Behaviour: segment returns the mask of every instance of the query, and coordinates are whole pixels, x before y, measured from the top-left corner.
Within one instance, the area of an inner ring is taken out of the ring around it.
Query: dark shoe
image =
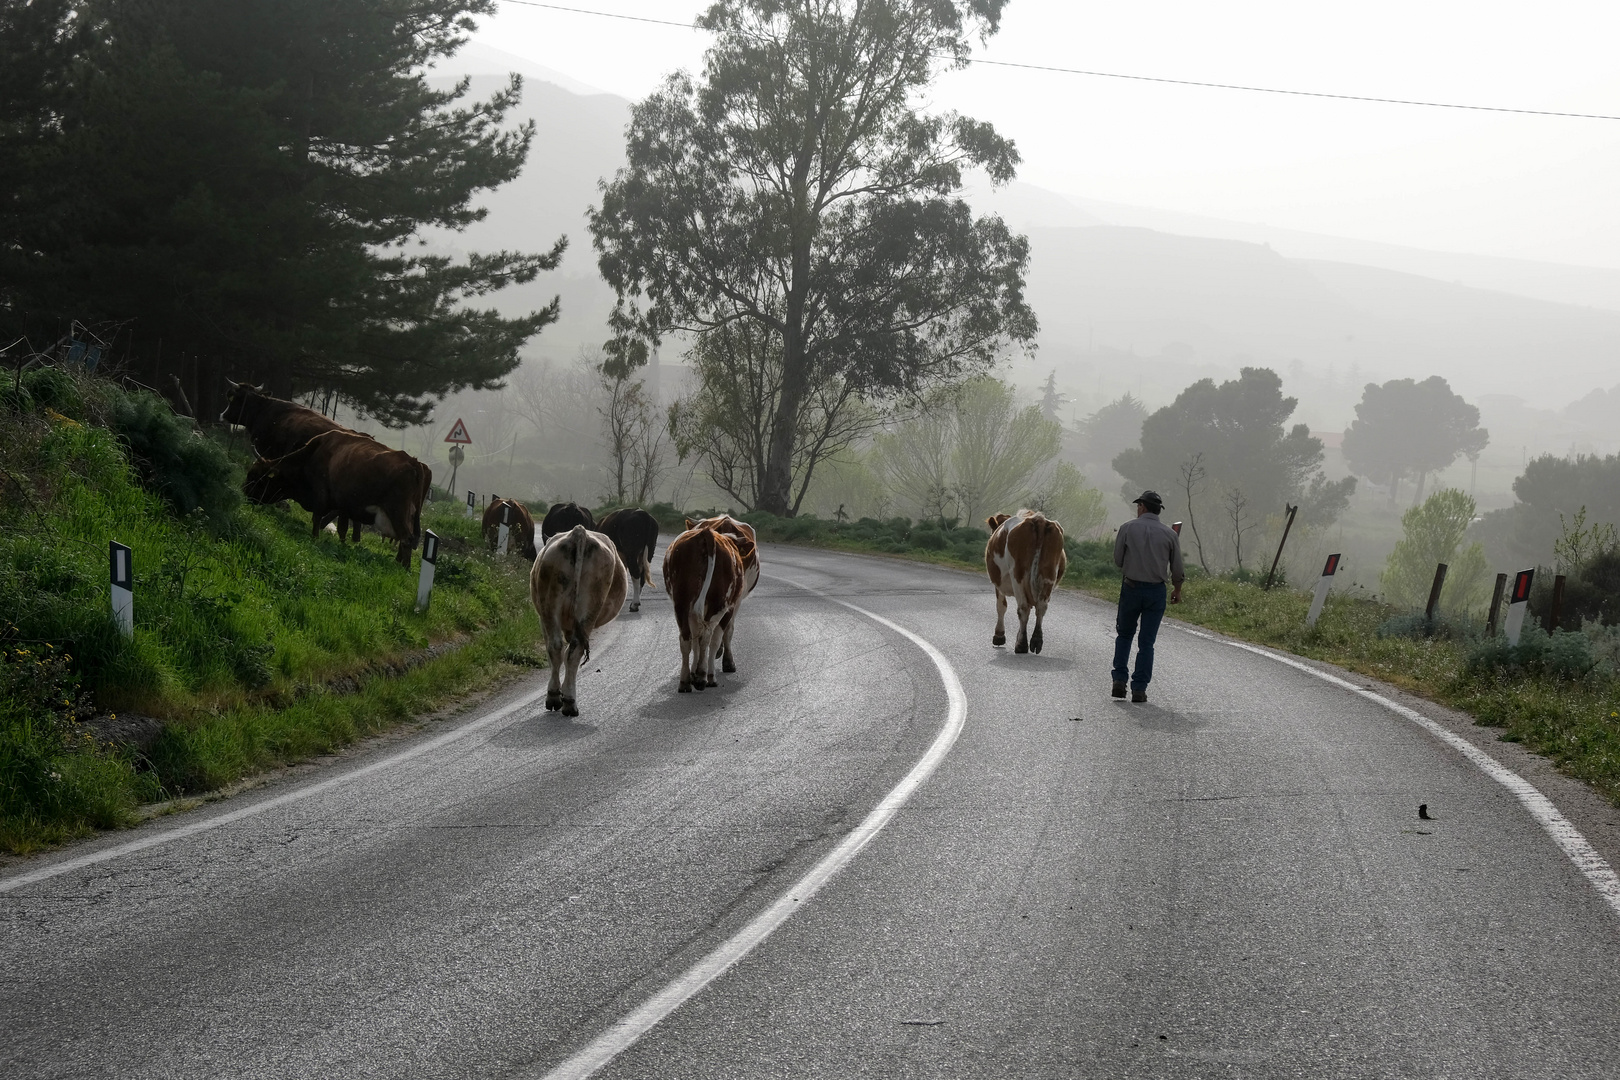
[[[1123,682],[1114,682],[1112,688],[1112,697],[1123,699],[1126,695],[1126,684]]]
[[[1133,689],[1131,692],[1131,701],[1134,703],[1145,703],[1147,700],[1145,689]]]

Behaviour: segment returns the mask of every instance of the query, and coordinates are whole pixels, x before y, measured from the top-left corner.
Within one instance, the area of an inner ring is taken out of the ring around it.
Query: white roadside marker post
[[[1339,553],[1329,555],[1314,591],[1313,600],[1307,615],[1307,627],[1313,629],[1323,609],[1341,558]]]
[[[123,637],[132,639],[133,629],[132,551],[130,547],[115,541],[109,541],[111,607],[114,619]]]
[[[419,585],[416,606],[416,611],[421,612],[427,609],[434,578],[440,537],[430,530],[425,530],[424,534]]]
[[[1534,568],[1519,571],[1515,579],[1504,626],[1505,635],[1510,645],[1518,644],[1528,607],[1528,603],[1534,574]]]
[[[475,492],[469,490],[467,493],[467,517],[472,518],[477,516],[477,508],[476,510],[477,497]]]
[[[511,507],[508,503],[502,505],[502,510],[498,533],[497,553],[502,556],[507,556],[510,532],[510,517]]]

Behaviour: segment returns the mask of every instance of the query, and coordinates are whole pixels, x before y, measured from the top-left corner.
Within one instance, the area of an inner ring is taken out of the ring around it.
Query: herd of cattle
[[[340,537],[358,539],[363,525],[398,543],[398,561],[407,566],[421,535],[420,512],[429,495],[432,473],[424,463],[297,403],[267,396],[257,387],[233,383],[222,420],[245,427],[258,458],[248,471],[244,492],[256,503],[294,500],[311,513],[314,534],[335,522]],[[648,585],[659,529],[657,521],[643,509],[615,509],[596,522],[590,511],[571,502],[552,506],[541,523],[538,546],[532,515],[516,500],[493,498],[483,514],[482,531],[492,549],[503,521],[522,556],[532,561],[530,596],[542,625],[551,669],[545,708],[575,717],[578,666],[589,654],[591,634],[617,617],[629,595],[631,611],[639,611],[642,588]],[[662,570],[664,586],[673,604],[681,647],[680,693],[716,686],[715,661],[728,673],[737,671],[732,644],[739,606],[759,581],[760,567],[754,528],[726,514],[694,521],[666,547]],[[1042,652],[1042,623],[1052,591],[1067,567],[1062,526],[1036,511],[1022,510],[1016,515],[998,514],[986,520],[992,531],[985,552],[986,569],[996,594],[997,616],[992,645],[1005,645],[1005,614],[1010,599],[1020,620],[1015,652]]]

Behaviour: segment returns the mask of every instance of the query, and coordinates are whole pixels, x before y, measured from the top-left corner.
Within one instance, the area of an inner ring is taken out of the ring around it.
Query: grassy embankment
[[[1472,715],[1482,724],[1504,729],[1500,738],[1525,744],[1620,804],[1620,675],[1602,658],[1587,672],[1546,665],[1535,671],[1483,663],[1482,626],[1430,637],[1396,632],[1402,611],[1351,593],[1331,595],[1315,629],[1304,626],[1311,595],[1282,584],[1265,591],[1257,581],[1202,575],[1194,567],[1181,604],[1171,610],[1172,617],[1235,637],[1361,672]],[[838,524],[808,518],[785,520],[749,514],[762,540],[900,557],[982,570],[985,529],[913,526],[905,519]],[[1112,602],[1119,588],[1109,543],[1067,541],[1070,568],[1062,584]],[[1542,633],[1527,626],[1525,635]]]
[[[33,399],[0,407],[0,851],[23,852],[140,819],[150,804],[211,792],[261,770],[326,753],[434,708],[519,666],[536,666],[534,625],[521,559],[495,560],[477,541],[477,524],[452,503],[430,505],[423,523],[445,537],[431,604],[424,614],[414,611],[418,564],[407,570],[394,563],[392,546],[371,535],[358,548],[327,534],[313,540],[303,511],[245,506],[233,496],[240,468],[156,401],[90,382],[42,387],[51,407]],[[110,616],[107,542],[113,538],[133,548],[135,633],[128,641],[118,634]],[[162,732],[139,748],[96,738],[119,713],[161,719]]]

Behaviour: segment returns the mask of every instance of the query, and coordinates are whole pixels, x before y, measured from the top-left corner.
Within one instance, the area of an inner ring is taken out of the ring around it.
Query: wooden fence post
[[[1287,519],[1282,537],[1263,589],[1269,590],[1272,585],[1278,563],[1299,506],[1295,505],[1291,506],[1285,503]]]
[[[1498,614],[1504,594],[1507,578],[1505,573],[1497,574],[1487,621],[1487,638],[1495,638]]]
[[[1425,615],[1426,621],[1433,621],[1445,578],[1448,570],[1447,564],[1439,563],[1437,567],[1427,604]]]

